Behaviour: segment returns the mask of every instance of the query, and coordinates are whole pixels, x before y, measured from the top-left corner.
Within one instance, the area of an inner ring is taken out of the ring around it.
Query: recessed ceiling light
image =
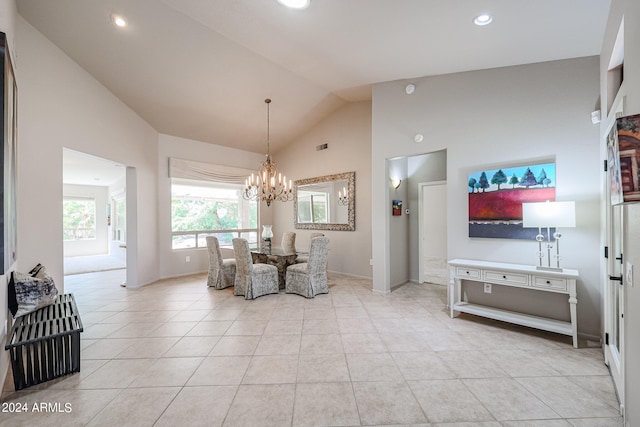
[[[307,8],[310,4],[310,0],[276,0],[283,5],[293,9],[303,9]]]
[[[111,17],[114,24],[119,27],[125,27],[127,24],[124,18],[118,15],[112,15]]]
[[[474,24],[479,26],[483,26],[487,25],[491,23],[493,19],[491,15],[487,14],[481,14],[474,19]]]

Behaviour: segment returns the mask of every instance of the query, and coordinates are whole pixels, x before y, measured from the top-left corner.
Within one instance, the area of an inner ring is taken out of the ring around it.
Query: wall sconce
[[[557,229],[561,227],[575,227],[575,202],[571,201],[561,202],[552,202],[548,201],[536,203],[522,203],[523,217],[523,228],[538,228],[539,232],[535,239],[538,241],[539,248],[538,252],[539,264],[536,268],[540,270],[561,271],[560,262],[559,242],[562,235]],[[555,240],[556,254],[556,267],[551,267],[551,250],[554,246],[551,242],[551,236],[550,229],[555,227],[556,231],[552,234]],[[545,256],[542,247],[545,237],[542,233],[543,228],[547,228],[547,267],[543,266],[542,258]]]
[[[391,185],[392,185],[394,189],[398,189],[400,187],[402,180],[397,178],[392,178],[391,181]]]
[[[342,188],[344,189],[338,193],[338,204],[342,206],[344,206],[348,204],[349,198],[346,188]]]

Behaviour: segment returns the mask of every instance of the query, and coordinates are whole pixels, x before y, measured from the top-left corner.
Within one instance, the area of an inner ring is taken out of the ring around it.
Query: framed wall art
[[[2,97],[1,108],[3,145],[1,150],[2,156],[1,164],[4,171],[0,175],[2,182],[0,186],[2,204],[3,208],[0,214],[2,238],[0,240],[2,247],[0,257],[0,273],[4,274],[16,260],[17,225],[16,210],[16,162],[17,126],[17,87],[5,32],[0,34],[0,62],[2,62],[0,81],[0,93]]]
[[[619,176],[619,186],[622,191],[622,202],[636,202],[640,201],[640,182],[638,168],[640,161],[640,114],[636,115],[618,118],[616,124],[617,131],[618,163],[614,165],[617,169]]]
[[[401,216],[402,214],[402,201],[400,200],[392,200],[392,215],[395,216]]]
[[[520,166],[507,166],[496,169],[481,170],[468,174],[468,215],[469,237],[480,238],[534,239],[539,230],[522,227],[522,203],[548,201],[555,201],[556,183],[556,170],[555,163],[547,163],[531,164]]]

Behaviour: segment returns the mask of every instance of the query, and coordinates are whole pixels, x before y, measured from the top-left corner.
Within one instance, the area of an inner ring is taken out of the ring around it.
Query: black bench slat
[[[7,337],[5,349],[10,351],[15,388],[18,390],[71,373],[80,371],[80,334],[84,330],[73,294],[58,295],[54,304],[44,307],[26,315],[16,318],[11,330]]]

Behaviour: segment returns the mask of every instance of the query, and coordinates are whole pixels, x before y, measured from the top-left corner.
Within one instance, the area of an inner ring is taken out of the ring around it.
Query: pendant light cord
[[[266,98],[268,99],[265,99],[265,103],[267,104],[267,139],[268,147],[267,154],[269,157],[270,153],[270,110],[269,105],[270,107],[271,99]]]

